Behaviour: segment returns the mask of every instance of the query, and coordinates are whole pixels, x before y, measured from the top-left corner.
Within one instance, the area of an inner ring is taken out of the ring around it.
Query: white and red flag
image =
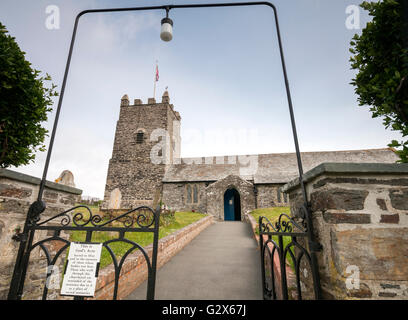
[[[159,73],[158,66],[156,63],[156,75],[155,77],[156,83],[159,79]]]
[[[154,81],[154,87],[153,98],[155,98],[156,88],[156,83],[159,79],[158,61],[156,61],[156,69]]]

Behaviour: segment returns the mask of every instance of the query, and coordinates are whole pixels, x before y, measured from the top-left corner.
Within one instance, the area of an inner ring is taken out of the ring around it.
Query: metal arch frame
[[[74,46],[79,20],[84,15],[90,13],[119,12],[136,11],[165,10],[166,14],[172,9],[195,8],[226,7],[259,6],[267,6],[273,10],[274,15],[280,55],[286,90],[296,154],[301,188],[304,201],[304,206],[307,210],[306,219],[308,227],[307,233],[311,250],[311,262],[313,272],[317,281],[317,289],[318,293],[317,298],[320,298],[320,285],[315,252],[318,246],[315,240],[313,232],[311,212],[308,203],[305,185],[303,179],[303,170],[296,128],[291,95],[284,56],[276,6],[269,2],[238,2],[236,3],[222,3],[170,5],[154,6],[118,8],[96,9],[84,10],[77,15],[75,21],[67,60],[56,113],[42,178],[39,189],[37,200],[31,206],[27,216],[27,220],[22,235],[23,235],[18,254],[17,261],[23,257],[25,246],[31,247],[32,241],[32,236],[28,236],[27,224],[31,216],[38,219],[40,215],[45,209],[46,205],[42,200],[43,193],[45,188],[47,174],[59,119],[63,99]]]

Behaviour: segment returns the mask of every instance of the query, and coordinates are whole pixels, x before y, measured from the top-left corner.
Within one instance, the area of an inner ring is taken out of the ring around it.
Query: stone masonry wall
[[[177,211],[193,211],[197,212],[206,213],[207,209],[206,188],[207,183],[203,182],[196,183],[163,183],[163,196],[162,200],[165,205]],[[197,186],[198,192],[198,203],[192,203],[187,200],[187,184],[191,187]]]
[[[16,260],[16,256],[19,247],[19,243],[11,239],[15,234],[17,229],[23,229],[28,210],[31,204],[36,200],[41,179],[4,169],[0,169],[0,299],[7,299],[11,278]],[[51,217],[74,206],[80,199],[81,190],[52,182],[47,182],[43,197],[47,205],[47,209],[41,214],[41,220]],[[32,253],[30,257],[30,261],[24,289],[23,299],[37,299],[41,297],[43,287],[45,282],[46,274],[46,261],[44,253],[37,247]],[[51,235],[44,231],[37,231],[34,238],[35,242]],[[61,246],[61,242],[54,242],[48,243],[48,248],[52,253]],[[57,292],[49,292],[49,298],[56,298]],[[62,271],[63,259],[59,259],[59,266]],[[68,238],[68,234],[61,234],[61,237]]]
[[[177,211],[193,211],[205,213],[207,212],[207,190],[206,188],[214,182],[190,182],[166,183],[163,183],[163,196],[162,200],[164,204]],[[286,203],[283,192],[281,192],[281,202],[278,201],[278,189],[284,185],[278,184],[266,184],[262,185],[257,185],[257,196],[256,198],[257,208],[266,208],[280,206],[289,206],[289,196],[286,197]],[[192,187],[197,185],[198,191],[198,203],[189,203],[187,200],[187,187],[188,185]],[[245,189],[249,190],[250,198],[250,204],[243,203],[244,207],[252,205],[253,184],[247,181],[245,184],[246,185]],[[223,211],[223,198],[220,198],[222,203],[214,204],[215,203],[209,204],[210,208],[220,207]]]
[[[264,208],[288,206],[289,204],[289,197],[286,197],[286,203],[285,200],[285,195],[281,191],[280,202],[278,196],[278,190],[284,185],[280,184],[264,184],[262,185],[256,185],[257,191],[257,208]]]
[[[322,286],[323,298],[330,299],[408,299],[408,164],[336,164],[328,163],[319,166],[305,174],[307,185],[307,194],[311,204],[315,234],[324,249],[317,254]],[[299,186],[295,180],[284,187],[290,193],[291,212],[296,215],[297,209],[302,202]],[[305,289],[310,288],[310,280],[301,273],[301,279]],[[352,280],[359,275],[359,286]]]

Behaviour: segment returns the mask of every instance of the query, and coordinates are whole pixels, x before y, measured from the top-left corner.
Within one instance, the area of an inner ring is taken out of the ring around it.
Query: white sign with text
[[[66,269],[63,280],[61,291],[61,295],[93,297],[95,292],[97,276],[97,271],[99,267],[101,253],[102,247],[102,243],[78,243],[72,242],[70,248]]]

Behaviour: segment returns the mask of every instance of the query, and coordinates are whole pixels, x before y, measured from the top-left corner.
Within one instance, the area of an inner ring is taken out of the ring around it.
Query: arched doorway
[[[226,191],[224,195],[224,220],[227,221],[241,221],[241,208],[240,197],[239,192],[235,189],[231,188]]]

